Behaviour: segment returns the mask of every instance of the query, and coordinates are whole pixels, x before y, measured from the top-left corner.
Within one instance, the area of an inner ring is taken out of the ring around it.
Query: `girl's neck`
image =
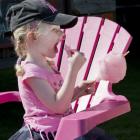
[[[35,64],[46,69],[50,71],[52,71],[52,69],[49,63],[47,62],[50,60],[46,60],[48,59],[42,56],[38,56],[36,55],[35,57],[28,54],[25,60],[28,62],[34,63]]]

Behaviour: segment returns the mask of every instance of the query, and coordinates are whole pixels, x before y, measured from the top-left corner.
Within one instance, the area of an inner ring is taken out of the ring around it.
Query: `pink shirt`
[[[63,83],[63,79],[60,74],[59,72],[52,71],[52,72],[45,70],[37,65],[36,65],[32,63],[22,61],[22,67],[24,68],[25,74],[21,77],[20,75],[18,78],[18,82],[19,90],[21,98],[23,105],[25,111],[24,118],[25,123],[30,125],[30,127],[35,129],[37,131],[43,131],[47,133],[49,131],[53,132],[57,130],[60,120],[63,116],[70,114],[72,112],[71,108],[64,114],[56,114],[47,108],[37,97],[33,91],[29,86],[26,81],[28,78],[35,77],[43,79],[48,81],[48,82],[57,93]],[[47,90],[46,93],[47,95]]]

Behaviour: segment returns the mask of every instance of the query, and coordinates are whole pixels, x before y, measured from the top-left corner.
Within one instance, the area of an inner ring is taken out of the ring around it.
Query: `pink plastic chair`
[[[97,63],[101,58],[105,56],[105,54],[112,50],[113,51],[119,53],[125,53],[127,50],[132,40],[131,35],[122,27],[121,27],[116,23],[107,19],[102,18],[98,17],[79,17],[77,25],[70,29],[65,30],[66,35],[66,39],[59,44],[58,45],[59,49],[60,47],[59,53],[55,59],[59,70],[60,70],[64,78],[67,70],[67,56],[64,50],[65,44],[71,46],[71,48],[79,50],[85,53],[87,61],[80,71],[77,78],[76,85],[80,81],[84,79],[94,80],[96,71]],[[129,102],[125,96],[119,95],[115,95],[112,90],[112,85],[107,81],[100,81],[96,88],[95,96],[88,95],[82,97],[73,103],[72,104],[75,113],[68,116],[62,118],[56,136],[55,140],[73,140],[78,137],[83,135],[90,131],[91,129],[104,122],[121,115],[130,111],[130,106]],[[7,92],[0,92],[0,104],[10,102],[20,101],[19,93],[16,91],[11,91]]]

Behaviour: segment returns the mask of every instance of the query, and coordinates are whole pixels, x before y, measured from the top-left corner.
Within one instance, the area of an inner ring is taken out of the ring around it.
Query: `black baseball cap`
[[[73,27],[77,22],[78,18],[75,16],[61,13],[54,8],[50,3],[45,0],[25,0],[20,3],[14,5],[9,8],[6,15],[7,27],[8,25],[9,31],[5,34],[9,35],[11,34],[12,36],[12,32],[16,30],[17,28],[22,26],[35,20],[41,20],[49,24],[60,25],[60,27],[64,29],[67,28]]]

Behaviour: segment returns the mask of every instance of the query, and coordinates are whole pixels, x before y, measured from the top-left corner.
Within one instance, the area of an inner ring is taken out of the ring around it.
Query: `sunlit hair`
[[[15,51],[18,57],[18,59],[16,65],[15,64],[16,74],[18,76],[23,76],[24,72],[24,70],[21,65],[21,61],[25,59],[27,54],[26,49],[26,35],[28,31],[32,31],[36,33],[38,31],[39,27],[39,26],[41,23],[41,21],[36,21],[32,22],[21,27],[20,27],[14,31],[13,36],[13,40],[15,48]]]
[[[62,34],[63,33],[59,31],[61,30],[54,29],[56,28],[53,29],[54,26],[58,26],[57,25],[53,25],[45,23],[42,21],[34,21],[30,23],[20,27],[14,31],[13,36],[13,40],[15,48],[15,51],[18,57],[17,63],[16,63],[15,67],[17,76],[23,76],[24,74],[24,70],[22,66],[21,67],[21,63],[24,59],[25,60],[27,53],[26,39],[27,35],[28,32],[32,31],[34,36],[35,36],[34,39],[37,39],[35,38],[40,36],[41,33],[43,36],[44,32],[46,36],[49,33],[49,30],[52,30],[56,32],[57,34],[58,32]],[[48,32],[46,32],[47,30]],[[60,26],[59,27],[60,29]]]

